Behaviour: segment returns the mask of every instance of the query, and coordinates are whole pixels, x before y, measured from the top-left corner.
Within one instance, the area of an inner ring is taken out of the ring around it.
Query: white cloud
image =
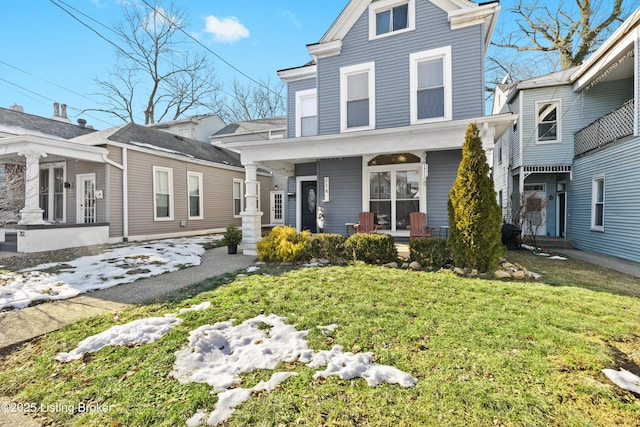
[[[213,34],[215,41],[222,43],[232,43],[244,38],[248,38],[250,34],[248,29],[235,17],[228,17],[220,18],[213,16],[208,16],[205,21],[206,25],[205,32],[208,33]]]

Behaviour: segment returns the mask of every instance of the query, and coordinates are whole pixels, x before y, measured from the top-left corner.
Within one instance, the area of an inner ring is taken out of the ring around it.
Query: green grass
[[[599,370],[640,364],[640,301],[616,288],[591,290],[583,283],[574,284],[549,272],[545,279],[555,283],[514,282],[459,278],[450,272],[428,273],[359,266],[300,269],[277,267],[269,276],[260,274],[237,278],[229,275],[207,281],[162,300],[114,315],[90,319],[28,343],[0,361],[0,392],[17,401],[51,405],[90,403],[109,407],[109,412],[81,414],[51,413],[38,415],[57,426],[180,426],[199,409],[213,410],[216,398],[205,384],[184,385],[169,377],[177,351],[187,344],[188,332],[202,325],[232,319],[239,322],[262,313],[282,316],[299,329],[310,329],[309,347],[320,351],[339,344],[349,351],[375,352],[377,363],[392,365],[415,376],[419,383],[410,389],[387,384],[369,388],[364,380],[312,379],[314,370],[297,363],[284,363],[278,369],[298,372],[273,391],[256,395],[239,407],[227,424],[231,426],[260,425],[488,426],[501,425],[528,426],[557,425],[561,426],[638,425],[640,406],[637,397],[612,385]],[[120,323],[166,313],[204,301],[213,303],[209,310],[182,315],[184,322],[155,344],[130,347],[110,347],[66,365],[53,360],[58,352],[71,350],[80,340]],[[247,388],[269,378],[270,372],[257,372],[243,376]],[[325,338],[314,326],[338,323],[332,338]],[[548,264],[544,268],[568,269],[570,265],[531,260]],[[632,290],[633,278],[624,287]]]

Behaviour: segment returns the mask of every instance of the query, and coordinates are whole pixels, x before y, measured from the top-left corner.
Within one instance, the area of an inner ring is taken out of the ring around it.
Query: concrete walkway
[[[569,249],[559,248],[553,250],[569,258],[573,258],[585,261],[623,273],[640,278],[640,263],[635,262],[615,257],[592,252],[575,249]]]
[[[4,313],[0,313],[0,354],[21,343],[86,318],[123,309],[128,304],[139,304],[159,296],[212,277],[245,269],[255,264],[256,258],[242,255],[228,255],[226,246],[205,251],[200,265],[138,281],[84,294],[70,299],[44,303],[21,310]]]

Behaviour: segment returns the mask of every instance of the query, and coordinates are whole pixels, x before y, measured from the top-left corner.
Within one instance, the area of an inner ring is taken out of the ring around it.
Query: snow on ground
[[[602,372],[615,384],[621,388],[625,390],[630,391],[637,394],[640,394],[640,377],[622,368],[618,371],[611,369],[603,369]]]
[[[268,383],[261,383],[251,388],[240,387],[242,381],[239,375],[259,369],[273,370],[282,362],[301,362],[314,369],[326,366],[325,370],[316,373],[313,378],[325,378],[334,374],[343,379],[364,378],[369,386],[375,386],[384,382],[410,387],[416,384],[416,378],[394,367],[372,363],[374,353],[343,353],[341,346],[334,346],[331,351],[316,351],[309,349],[305,339],[309,331],[297,331],[294,325],[286,325],[283,318],[272,314],[268,316],[260,315],[234,326],[232,320],[202,326],[190,332],[189,345],[176,353],[176,361],[171,376],[186,384],[192,382],[209,384],[219,396],[214,409],[208,416],[201,409],[188,421],[187,426],[197,426],[204,422],[213,426],[220,424],[232,415],[235,407],[248,400],[254,391],[271,390],[278,384],[295,374],[288,372],[275,372]],[[322,330],[335,330],[336,325],[322,326]]]
[[[16,272],[0,272],[0,311],[25,308],[35,301],[65,299],[93,290],[103,289],[178,270],[186,266],[195,266],[200,264],[201,258],[205,251],[202,244],[221,238],[218,236],[205,236],[200,237],[171,239],[135,244],[110,249],[99,255],[81,257],[69,262],[43,264]],[[54,268],[56,273],[45,272]]]
[[[298,374],[293,372],[274,372],[269,380],[248,388],[241,387],[242,381],[239,375],[260,369],[273,370],[282,362],[301,362],[314,369],[328,367],[314,375],[316,379],[336,375],[343,379],[364,378],[368,385],[375,386],[384,382],[410,387],[416,384],[416,378],[394,367],[372,363],[374,353],[344,353],[341,346],[335,346],[329,351],[315,351],[309,348],[305,339],[309,331],[297,331],[294,325],[287,325],[281,317],[272,314],[268,316],[260,315],[233,326],[233,320],[202,326],[190,332],[188,345],[177,352],[173,370],[169,375],[182,383],[206,383],[219,395],[214,410],[208,414],[201,409],[187,421],[187,426],[196,426],[205,423],[212,426],[219,425],[232,415],[235,408],[248,400],[254,392],[271,391],[288,378]],[[178,315],[186,312],[209,309],[211,303],[205,302],[163,316],[141,319],[112,327],[101,333],[84,339],[72,351],[59,353],[55,359],[61,362],[68,362],[82,358],[85,353],[97,351],[106,346],[119,345],[150,344],[159,339],[182,322]],[[336,330],[336,324],[319,326],[320,330]]]

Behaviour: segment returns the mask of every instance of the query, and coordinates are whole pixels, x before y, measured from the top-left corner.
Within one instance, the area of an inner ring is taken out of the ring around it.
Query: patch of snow
[[[246,272],[251,273],[256,272],[260,270],[260,268],[256,266],[251,266],[246,269]]]
[[[333,324],[321,326],[317,326],[317,329],[322,330],[333,332],[335,331],[338,325],[334,323]]]
[[[179,313],[182,314],[186,312],[197,311],[202,311],[207,309],[211,306],[211,302],[203,302],[203,303],[192,306],[187,308],[183,308],[179,310]]]
[[[556,256],[552,256],[548,259],[557,260],[567,260],[567,258],[562,256],[554,255]]]
[[[142,278],[146,278],[200,264],[202,255],[206,252],[202,244],[221,238],[217,236],[206,236],[202,237],[169,239],[116,247],[97,255],[81,257],[68,262],[43,264],[16,272],[0,272],[0,309],[21,309],[27,307],[35,301],[67,299],[89,291],[108,288],[125,283],[130,283]],[[57,273],[47,273],[43,271],[54,267],[59,269]]]
[[[95,352],[106,346],[110,346],[140,344],[146,344],[154,342],[172,330],[174,326],[178,325],[182,321],[174,314],[168,314],[163,317],[156,317],[146,318],[130,322],[126,324],[114,326],[101,333],[87,338],[81,341],[76,348],[69,352],[61,352],[56,356],[56,360],[63,362],[81,359],[85,353]]]
[[[624,369],[621,369],[618,371],[611,369],[603,369],[602,372],[615,384],[621,388],[625,390],[640,394],[640,377]]]
[[[312,263],[307,263],[303,264],[303,267],[318,267],[322,265],[318,262],[310,262]]]

